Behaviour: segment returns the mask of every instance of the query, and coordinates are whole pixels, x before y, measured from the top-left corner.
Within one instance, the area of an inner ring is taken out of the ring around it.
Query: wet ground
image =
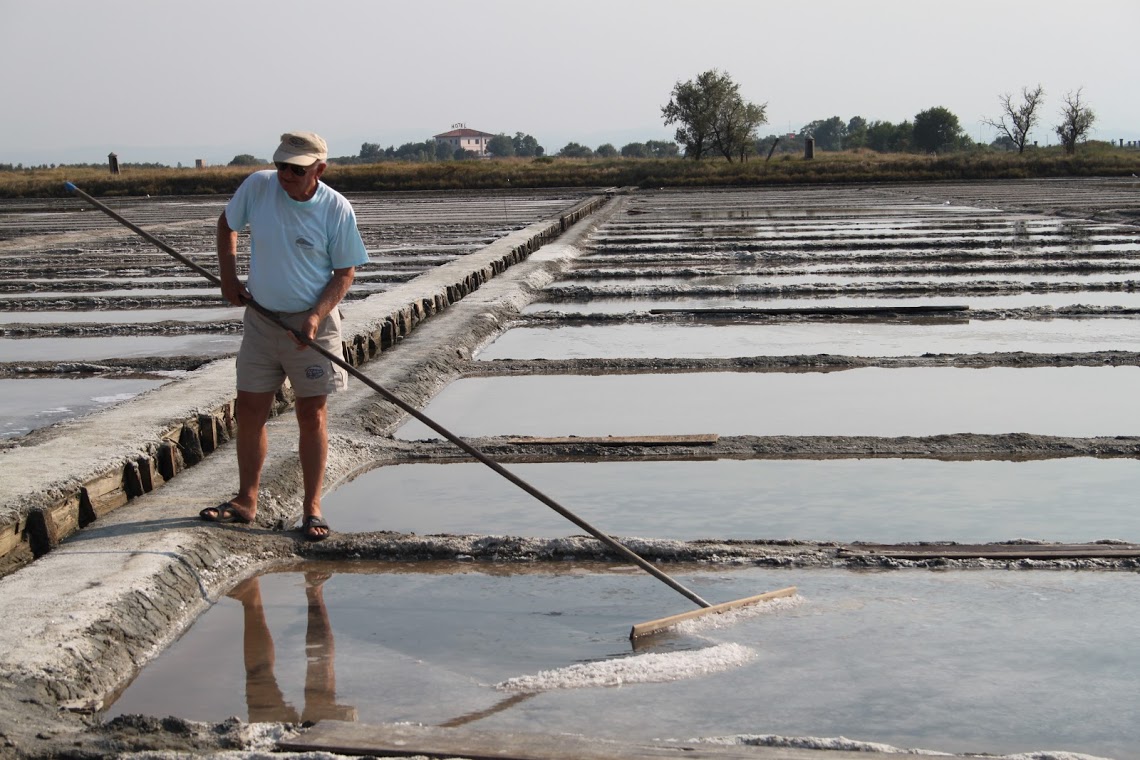
[[[635,193],[619,201],[555,273],[556,246],[531,260],[554,274],[541,279],[524,267],[425,325],[368,370],[571,506],[719,601],[795,584],[795,601],[714,632],[685,633],[635,653],[624,639],[629,624],[692,606],[641,572],[598,565],[598,544],[483,470],[357,388],[337,401],[327,509],[337,534],[323,545],[289,548],[278,538],[282,509],[267,503],[265,522],[252,532],[196,528],[194,498],[163,496],[117,512],[105,532],[191,531],[239,550],[230,563],[192,559],[230,569],[203,582],[223,597],[192,627],[121,694],[101,693],[104,714],[169,711],[190,719],[298,720],[303,714],[374,722],[404,720],[485,728],[664,738],[781,736],[850,738],[948,752],[1070,751],[1116,758],[1136,757],[1129,652],[1135,632],[1128,600],[1138,565],[1131,503],[1140,438],[1130,399],[1140,361],[1131,333],[1140,237],[1134,182],[1102,181]],[[622,445],[602,440],[615,435],[668,436],[686,432],[720,435],[712,445]],[[227,482],[215,455],[161,490]],[[268,561],[297,553],[335,564],[307,565],[237,583]],[[257,659],[231,643],[269,632],[277,669]],[[223,680],[198,678],[204,655],[229,645]],[[275,500],[295,500],[295,475],[274,460]],[[917,320],[904,307],[968,308]],[[828,311],[837,306],[884,306],[872,316]],[[48,359],[9,372],[64,370]],[[399,566],[358,564],[369,557],[403,560]],[[421,564],[429,556],[464,563],[438,568]],[[662,666],[641,654],[680,654]],[[250,613],[255,585],[266,616]],[[99,303],[121,311],[117,294]],[[306,645],[314,624],[327,632]]]

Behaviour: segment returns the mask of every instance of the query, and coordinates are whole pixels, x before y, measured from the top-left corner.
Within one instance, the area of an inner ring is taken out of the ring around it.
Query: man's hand
[[[237,274],[237,245],[238,233],[229,227],[224,210],[217,221],[217,245],[221,291],[225,300],[233,306],[242,306],[253,299],[252,294],[240,280]]]
[[[302,324],[299,331],[310,341],[315,339],[321,320],[320,314],[315,311],[311,311]],[[289,331],[289,335],[297,345],[297,350],[302,350],[307,347],[307,344],[301,341],[293,331]]]
[[[224,299],[233,306],[243,306],[253,298],[251,293],[241,281],[235,276],[222,278],[221,289]]]

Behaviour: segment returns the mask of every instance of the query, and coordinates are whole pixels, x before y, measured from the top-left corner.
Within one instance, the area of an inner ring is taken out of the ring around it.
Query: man
[[[353,282],[355,267],[369,260],[349,201],[319,180],[327,166],[327,146],[323,139],[310,131],[285,133],[273,157],[277,169],[256,172],[245,178],[217,222],[217,245],[223,297],[234,306],[253,300],[277,315],[286,325],[338,356],[341,350],[340,317],[337,307]],[[268,444],[266,425],[277,392],[287,376],[294,391],[304,489],[302,536],[316,542],[327,537],[330,529],[321,512],[320,498],[327,458],[327,395],[345,387],[348,373],[252,308],[245,308],[243,340],[237,357],[237,452],[240,488],[234,499],[202,510],[199,517],[210,522],[250,523],[256,515],[259,484]],[[237,237],[247,224],[250,228],[251,250],[248,281],[244,286],[237,276]]]

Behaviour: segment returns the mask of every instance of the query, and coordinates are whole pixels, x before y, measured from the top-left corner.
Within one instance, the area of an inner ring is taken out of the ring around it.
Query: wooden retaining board
[[[875,757],[876,753],[790,748],[773,748],[692,743],[673,744],[595,739],[563,734],[513,733],[490,733],[461,728],[446,728],[406,725],[374,725],[333,721],[321,721],[301,735],[280,741],[277,749],[293,752],[327,752],[346,755],[366,755],[388,757],[468,758],[472,760],[662,760],[668,758],[691,760],[855,760],[865,760]]]

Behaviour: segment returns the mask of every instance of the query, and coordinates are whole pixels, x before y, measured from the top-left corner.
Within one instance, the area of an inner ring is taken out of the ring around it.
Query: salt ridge
[[[755,650],[738,644],[727,643],[692,651],[644,654],[590,663],[582,663],[509,679],[495,685],[496,689],[507,691],[538,691],[605,686],[609,687],[627,684],[668,682],[720,672],[744,665],[756,657]]]

